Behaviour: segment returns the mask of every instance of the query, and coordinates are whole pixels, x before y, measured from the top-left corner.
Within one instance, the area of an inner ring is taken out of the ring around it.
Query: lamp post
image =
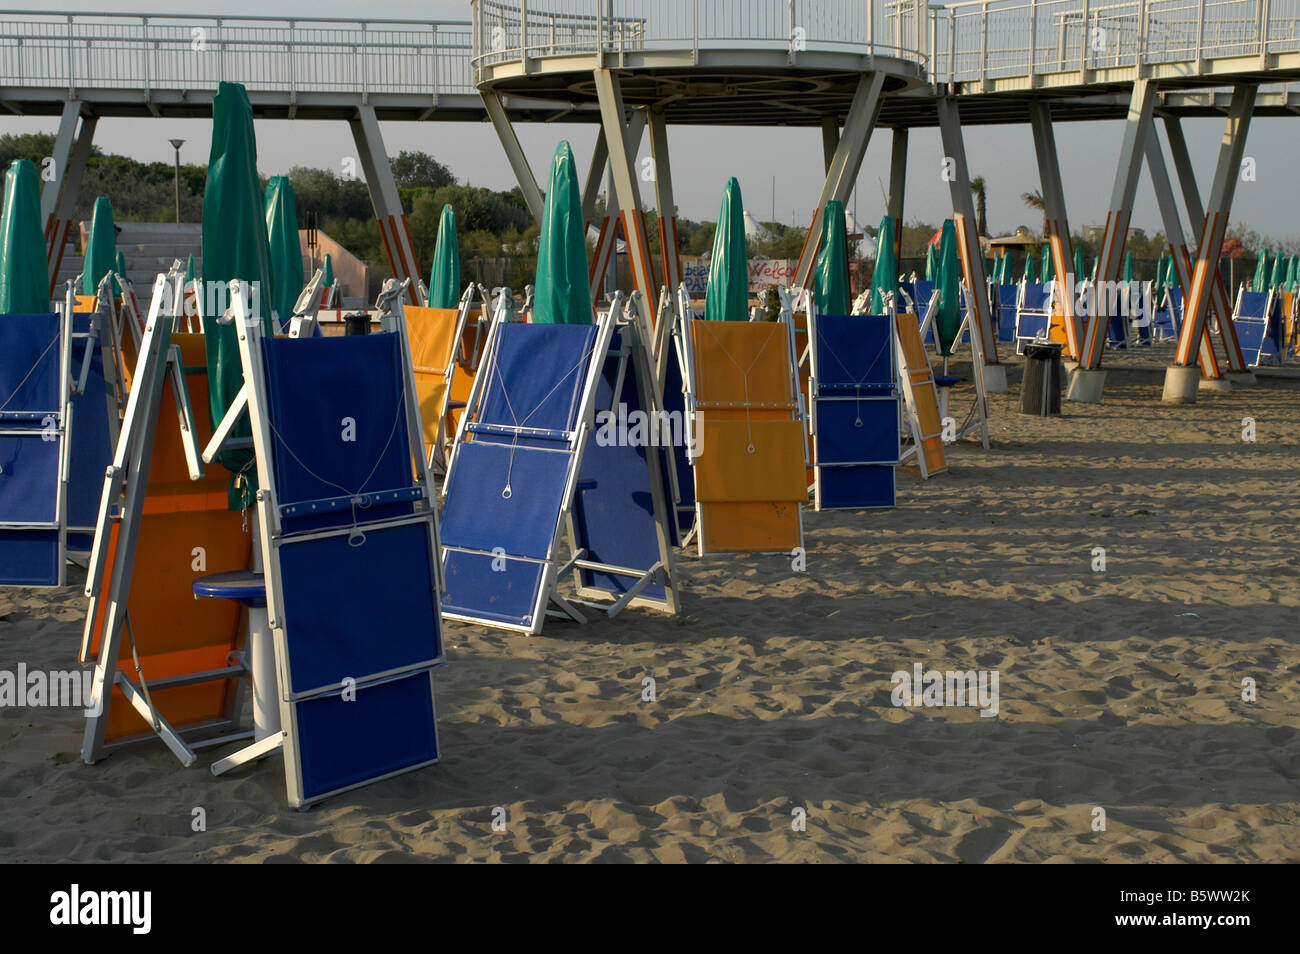
[[[174,176],[175,194],[176,224],[180,224],[181,220],[180,180],[179,177],[180,171],[179,152],[181,147],[185,141],[181,139],[171,139],[169,141],[175,151],[175,172]]]

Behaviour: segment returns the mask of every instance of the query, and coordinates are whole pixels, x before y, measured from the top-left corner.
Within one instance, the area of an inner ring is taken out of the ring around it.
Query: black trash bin
[[[370,320],[369,315],[363,312],[344,315],[343,318],[346,336],[357,335],[364,335],[370,333]]]
[[[1024,354],[1025,360],[1021,399],[1021,413],[1047,416],[1060,414],[1063,379],[1061,356],[1062,345],[1051,342],[1033,342],[1025,346]]]

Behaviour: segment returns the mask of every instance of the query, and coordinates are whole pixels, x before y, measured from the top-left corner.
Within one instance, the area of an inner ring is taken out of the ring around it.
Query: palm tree
[[[1043,217],[1043,223],[1042,234],[1044,238],[1048,238],[1049,226],[1047,212],[1044,198],[1041,191],[1035,190],[1036,191],[1023,193],[1021,197],[1023,202],[1029,207],[1040,211]]]
[[[988,234],[986,215],[986,180],[981,176],[970,179],[970,188],[976,199],[976,208],[977,230],[979,235],[984,236]]]

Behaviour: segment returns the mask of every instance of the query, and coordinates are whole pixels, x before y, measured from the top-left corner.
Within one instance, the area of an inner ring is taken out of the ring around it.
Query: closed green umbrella
[[[1127,282],[1133,281],[1133,256],[1131,251],[1126,251],[1122,272],[1122,281]]]
[[[428,285],[430,307],[445,308],[456,307],[460,299],[460,261],[455,214],[451,204],[445,204],[442,209]]]
[[[322,271],[322,281],[323,287],[332,287],[335,283],[335,278],[332,263],[331,255],[326,253],[323,260]]]
[[[198,278],[194,256],[191,252],[188,257],[185,278],[185,283],[187,287]]]
[[[957,239],[954,222],[950,218],[943,223],[937,289],[940,295],[938,309],[935,320],[941,356],[947,356],[953,354],[961,322],[960,283],[961,273],[957,247]]]
[[[1269,286],[1275,288],[1281,286],[1285,279],[1287,262],[1286,257],[1280,250],[1275,257],[1269,281]]]
[[[117,267],[114,269],[120,278],[126,278],[126,256],[122,254],[120,247],[117,251]],[[113,291],[121,293],[122,287],[115,278],[113,281]]]
[[[1267,250],[1261,250],[1252,282],[1252,290],[1256,291],[1260,291],[1264,290],[1269,274],[1269,262]]]
[[[40,209],[39,180],[34,164],[30,160],[20,159],[12,162],[5,176],[3,210],[0,214],[0,314],[39,314],[48,312],[50,297],[49,279]]]
[[[1090,275],[1091,279],[1095,282],[1098,274],[1100,257],[1098,256],[1094,258],[1092,269]]]
[[[1176,288],[1180,287],[1177,270],[1173,254],[1171,254],[1167,265],[1164,284],[1166,288]]]
[[[1044,246],[1042,253],[1041,272],[1043,284],[1054,280],[1054,263],[1050,244]]]
[[[1037,284],[1037,279],[1035,269],[1035,260],[1032,254],[1027,253],[1025,259],[1025,264],[1022,276],[1022,281],[1029,284]]]
[[[815,265],[814,286],[814,295],[818,311],[823,314],[836,315],[846,315],[849,311],[849,282],[847,256],[847,242],[843,204],[836,200],[829,200],[824,208],[821,241]]]
[[[1085,278],[1084,265],[1084,256],[1081,248],[1076,247],[1074,251],[1074,278],[1076,283],[1080,282]]]
[[[1155,265],[1153,287],[1153,297],[1158,306],[1163,300],[1163,296],[1165,285],[1164,277],[1165,271],[1165,255],[1162,251]]]
[[[579,184],[574,159],[568,141],[560,141],[552,161],[541,226],[537,264],[532,321],[539,324],[592,324],[593,318],[590,291],[584,221],[582,216]]]
[[[725,185],[711,252],[704,316],[706,320],[746,320],[748,309],[748,273],[747,246],[744,227],[743,204],[738,180],[732,176]]]
[[[100,281],[117,267],[116,232],[112,205],[107,197],[99,196],[94,203],[90,230],[87,239],[82,278],[82,295],[96,295]],[[115,282],[114,292],[120,291]]]
[[[275,176],[270,179],[266,189],[264,205],[272,274],[273,296],[269,302],[282,321],[290,319],[293,315],[293,310],[304,283],[302,256],[297,218],[295,193],[287,177]]]
[[[1295,292],[1296,288],[1298,275],[1297,272],[1297,256],[1293,255],[1289,257],[1285,285],[1286,290]]]
[[[202,219],[202,252],[205,282],[221,286],[235,279],[254,284],[258,291],[255,303],[250,291],[249,306],[258,308],[253,316],[261,319],[265,335],[273,334],[270,318],[273,284],[265,211],[256,163],[256,148],[251,107],[243,85],[221,82],[213,102],[213,128]],[[218,423],[242,386],[243,380],[235,326],[218,324],[219,313],[203,315],[211,420]],[[251,450],[223,451],[219,460],[233,472],[229,503],[231,509],[242,509],[251,503],[257,485]],[[247,438],[251,433],[246,416],[231,435]]]
[[[869,310],[871,314],[878,315],[885,312],[885,295],[897,295],[898,261],[895,253],[894,234],[894,224],[892,218],[887,215],[882,218],[877,237],[877,258],[873,273],[871,302]]]
[[[937,258],[937,250],[935,244],[931,243],[927,247],[925,265],[924,280],[928,282],[933,282],[937,280],[937,273],[938,269]]]

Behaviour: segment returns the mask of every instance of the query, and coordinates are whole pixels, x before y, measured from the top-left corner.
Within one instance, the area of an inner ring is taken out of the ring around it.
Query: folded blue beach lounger
[[[65,581],[67,486],[70,404],[69,360],[71,341],[71,293],[63,306],[56,314],[0,314],[0,585],[44,587],[62,586]]]
[[[1273,290],[1262,292],[1246,291],[1243,286],[1239,291],[1232,318],[1245,363],[1250,367],[1278,363],[1282,341],[1280,300]]]
[[[624,606],[649,607],[675,614],[678,607],[673,570],[673,522],[665,475],[676,450],[685,450],[686,438],[684,415],[664,414],[659,400],[649,343],[653,334],[634,306],[623,312],[629,321],[617,323],[595,389],[595,431],[587,440],[569,524],[573,552],[570,557],[576,576],[578,603],[616,615]],[[591,600],[614,600],[612,607]]]
[[[900,456],[900,414],[895,365],[896,354],[895,323],[892,314],[849,316],[812,314],[810,321],[812,341],[811,426],[815,456],[814,502],[817,510],[891,507],[895,505],[895,470]]]
[[[1017,309],[1021,292],[1026,283],[1016,284],[1003,284],[997,285],[997,296],[995,302],[997,309],[998,340],[1002,342],[1011,342],[1016,340],[1016,331]]]
[[[278,668],[281,725],[288,801],[296,807],[439,760],[431,671],[444,661],[439,607],[438,530],[431,477],[427,469],[413,374],[400,306],[383,318],[383,332],[351,337],[272,338],[247,316],[242,288],[231,284],[257,466],[258,508],[267,600]]]
[[[443,488],[442,557],[446,590],[443,617],[531,634],[540,633],[551,602],[567,617],[583,623],[585,617],[555,590],[561,572],[559,538],[573,512],[583,454],[593,433],[596,392],[623,300],[618,296],[597,324],[526,324],[511,322],[503,312],[495,315],[475,383],[460,423]]]
[[[1047,338],[1051,313],[1052,283],[1026,283],[1021,284],[1015,311],[1015,328],[1016,354],[1023,354],[1025,344],[1036,339]]]

